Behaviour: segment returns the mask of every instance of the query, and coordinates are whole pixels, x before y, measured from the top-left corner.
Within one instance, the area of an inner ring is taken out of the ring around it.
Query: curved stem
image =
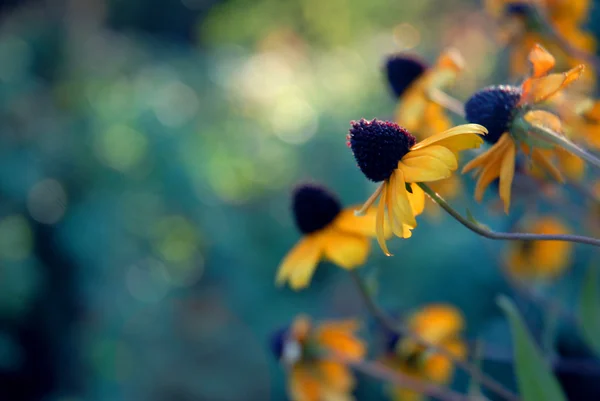
[[[429,90],[428,95],[429,100],[437,104],[460,117],[464,119],[466,117],[463,103],[457,99],[436,88],[434,88]]]
[[[391,383],[399,387],[408,389],[427,396],[442,401],[468,401],[469,398],[450,389],[442,387],[432,383],[418,380],[391,369],[386,366],[379,363],[364,361],[360,361],[349,359],[345,359],[338,356],[333,356],[328,359],[345,364],[365,374]]]
[[[430,198],[440,206],[457,221],[470,230],[486,238],[498,240],[526,240],[549,241],[561,241],[585,244],[600,247],[600,239],[584,236],[565,234],[544,234],[522,233],[515,233],[497,232],[485,227],[480,224],[469,219],[463,216],[451,206],[438,194],[426,184],[422,183],[417,183]]]
[[[519,401],[518,397],[496,380],[486,375],[477,367],[455,357],[452,353],[429,342],[407,327],[397,322],[382,309],[377,304],[371,295],[367,285],[355,270],[349,270],[350,274],[354,281],[370,313],[387,329],[397,334],[408,337],[417,343],[425,347],[429,350],[445,357],[458,367],[470,374],[473,379],[493,392],[507,400],[514,401]]]

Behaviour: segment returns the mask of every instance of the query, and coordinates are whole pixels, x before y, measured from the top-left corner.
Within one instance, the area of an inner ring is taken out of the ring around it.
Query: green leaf
[[[510,323],[514,350],[515,371],[519,388],[523,401],[567,401],[567,400],[557,380],[553,375],[547,362],[543,357],[538,347],[533,340],[525,325],[522,318],[511,300],[504,296],[500,296],[497,302],[499,306],[505,313]]]
[[[600,294],[598,288],[598,274],[596,266],[591,266],[588,271],[582,288],[579,305],[579,314],[582,332],[584,338],[590,347],[600,356]]]

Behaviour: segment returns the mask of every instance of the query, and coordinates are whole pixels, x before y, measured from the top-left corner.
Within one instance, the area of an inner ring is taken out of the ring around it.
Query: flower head
[[[460,151],[480,146],[483,141],[480,136],[488,131],[478,124],[469,124],[455,127],[416,143],[414,137],[405,129],[394,123],[374,119],[370,121],[353,122],[348,137],[348,143],[359,167],[368,179],[382,183],[358,213],[363,213],[380,197],[375,224],[378,243],[386,255],[391,255],[385,242],[385,228],[389,227],[396,236],[407,238],[411,236],[411,230],[416,227],[416,215],[422,213],[425,199],[423,190],[415,184],[438,181],[449,177],[458,166],[457,158]]]
[[[293,289],[300,289],[308,286],[315,269],[321,260],[328,260],[343,268],[349,269],[361,266],[366,260],[370,251],[370,242],[369,237],[375,236],[375,211],[367,211],[365,216],[355,216],[354,211],[355,207],[343,209],[340,203],[334,195],[324,187],[316,184],[301,184],[293,192],[292,208],[297,227],[304,236],[288,254],[280,264],[276,278],[276,283],[280,285],[288,282]],[[383,235],[389,237],[390,233],[388,229]]]
[[[354,321],[339,321],[325,322],[315,327],[307,316],[299,316],[291,326],[277,331],[272,338],[272,349],[276,358],[289,369],[288,390],[291,401],[319,401],[352,400],[351,393],[355,385],[355,381],[350,370],[343,364],[331,358],[333,356],[355,361],[361,360],[366,352],[365,344],[354,335],[358,329],[358,323]]]
[[[432,304],[422,308],[414,313],[407,322],[409,329],[422,339],[449,352],[457,359],[465,359],[468,350],[461,335],[464,329],[464,319],[460,311],[452,306],[444,304]],[[406,375],[419,379],[441,384],[447,384],[452,378],[454,368],[451,360],[444,356],[429,350],[410,338],[399,337],[389,350],[384,360],[386,364]],[[401,388],[392,388],[392,395],[395,400],[419,400],[423,398],[410,390]]]
[[[444,108],[430,99],[431,91],[438,90],[452,83],[463,68],[464,62],[459,52],[454,49],[447,49],[440,56],[434,66],[428,67],[426,63],[415,56],[402,54],[389,57],[386,63],[386,71],[390,87],[398,99],[395,118],[395,122],[414,134],[420,140],[450,128],[451,122],[447,116]]]
[[[572,243],[560,241],[520,241],[511,243],[505,259],[505,263],[509,273],[515,277],[521,279],[551,279],[556,277],[561,273],[569,266],[573,247]],[[542,217],[528,224],[526,228],[529,232],[540,234],[568,234],[569,230],[561,221],[553,217]]]
[[[528,58],[531,65],[532,74],[523,83],[520,88],[505,86],[490,87],[477,92],[467,101],[465,109],[468,121],[485,125],[489,130],[492,147],[468,163],[463,169],[463,174],[474,169],[478,177],[475,192],[475,200],[481,201],[487,187],[495,180],[499,178],[499,193],[504,205],[505,212],[508,213],[511,199],[511,187],[515,172],[515,160],[519,147],[525,154],[530,155],[532,162],[541,167],[557,180],[562,181],[562,175],[551,162],[549,155],[536,147],[528,132],[522,132],[521,127],[515,127],[513,123],[522,117],[529,125],[544,127],[558,133],[562,133],[562,123],[557,116],[544,110],[537,110],[535,106],[550,99],[580,77],[583,70],[582,64],[564,73],[549,73],[555,63],[553,56],[537,44],[531,51]]]

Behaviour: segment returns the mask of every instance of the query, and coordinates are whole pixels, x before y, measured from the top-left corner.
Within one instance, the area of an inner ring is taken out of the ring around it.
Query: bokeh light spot
[[[193,118],[199,109],[199,103],[198,98],[194,90],[178,81],[174,81],[167,84],[158,90],[154,106],[155,113],[159,121],[166,126],[171,127],[178,127],[184,124]]]
[[[27,206],[30,214],[34,220],[44,224],[55,224],[62,218],[66,210],[67,200],[67,196],[65,191],[60,183],[53,179],[46,179],[37,183],[30,189],[27,200]]]
[[[158,223],[156,229],[156,240],[155,245],[156,249],[165,261],[172,262],[181,262],[190,260],[196,251],[198,244],[198,236],[194,227],[188,220],[181,216],[172,216],[161,219]]]
[[[402,50],[406,50],[411,49],[419,45],[421,38],[419,31],[412,25],[407,23],[402,23],[393,28],[393,33],[394,41],[400,46]]]
[[[143,134],[124,125],[114,125],[107,130],[99,134],[95,143],[95,150],[97,155],[105,164],[114,169],[120,171],[125,172],[129,170],[139,163],[146,154],[148,145],[146,137]]]
[[[126,284],[131,295],[138,300],[147,303],[154,303],[158,302],[165,296],[169,289],[169,284],[170,278],[163,263],[154,259],[149,258],[133,265],[129,268],[126,274]]]

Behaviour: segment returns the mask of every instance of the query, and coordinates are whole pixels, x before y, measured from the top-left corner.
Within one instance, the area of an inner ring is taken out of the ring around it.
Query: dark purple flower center
[[[496,143],[502,134],[510,130],[510,126],[522,92],[519,87],[504,85],[487,87],[478,91],[472,95],[465,105],[466,118],[469,122],[482,125],[488,129],[488,134],[483,137],[488,143]]]
[[[351,121],[352,126],[347,137],[347,142],[353,153],[359,167],[365,176],[369,179],[375,182],[379,182],[388,179],[392,173],[397,167],[399,161],[409,152],[411,147],[416,143],[416,139],[405,129],[396,124],[396,123],[374,119],[370,121],[363,119],[359,121]]]
[[[427,63],[415,56],[402,54],[397,54],[388,57],[385,64],[385,70],[388,82],[393,93],[398,99],[412,83],[428,69]]]
[[[331,223],[338,215],[342,208],[340,203],[333,193],[325,188],[314,184],[303,184],[296,188],[293,195],[293,211],[297,226],[300,231],[305,234],[309,234],[321,230]]]
[[[270,347],[273,354],[277,360],[281,359],[286,342],[288,338],[288,327],[284,327],[279,329],[272,334],[270,340]]]

